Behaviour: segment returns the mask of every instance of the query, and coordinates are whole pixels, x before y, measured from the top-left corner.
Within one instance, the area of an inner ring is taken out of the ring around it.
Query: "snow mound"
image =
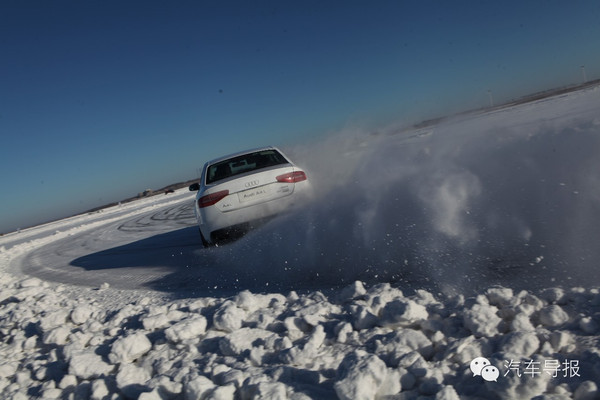
[[[600,289],[547,290],[538,296],[526,291],[515,293],[505,288],[490,288],[471,298],[439,298],[421,289],[410,297],[386,283],[368,287],[359,282],[329,293],[256,294],[246,291],[229,298],[182,299],[173,301],[144,297],[108,311],[97,308],[93,299],[104,292],[90,289],[86,296],[74,297],[61,288],[26,279],[2,279],[0,309],[0,398],[178,399],[331,398],[348,399],[421,398],[442,399],[471,398],[593,398],[599,394],[596,382],[600,382],[600,351],[597,346],[600,336]],[[475,357],[486,357],[501,373],[495,382],[472,374],[469,365]],[[576,361],[577,370],[559,371],[554,377],[542,370],[544,365]],[[540,373],[528,375],[527,365],[537,365]],[[513,366],[521,366],[520,377]]]

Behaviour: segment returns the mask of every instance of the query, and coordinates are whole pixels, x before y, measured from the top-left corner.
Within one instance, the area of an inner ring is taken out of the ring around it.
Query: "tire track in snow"
[[[44,280],[82,286],[99,287],[106,282],[112,287],[120,289],[148,289],[150,283],[159,281],[177,269],[189,267],[203,259],[195,255],[202,249],[195,227],[196,223],[193,213],[193,207],[188,198],[178,203],[110,223],[94,229],[72,234],[44,245],[25,254],[17,263],[17,267],[21,272]],[[170,277],[170,284],[178,285]],[[179,275],[184,281],[186,276]]]

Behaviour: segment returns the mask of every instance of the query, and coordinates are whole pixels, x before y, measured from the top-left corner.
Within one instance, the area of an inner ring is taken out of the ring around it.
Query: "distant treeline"
[[[137,196],[127,198],[120,201],[111,203],[96,207],[86,211],[85,213],[93,213],[103,209],[107,208],[121,204],[128,203],[137,200],[141,198],[145,198],[161,194],[168,194],[174,191],[188,186],[198,181],[197,179],[189,180],[189,181],[174,183],[157,190],[149,189],[139,193]]]

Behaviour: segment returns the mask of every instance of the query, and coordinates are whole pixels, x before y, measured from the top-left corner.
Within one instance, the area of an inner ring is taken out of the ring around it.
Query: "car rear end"
[[[204,167],[201,184],[196,203],[196,213],[203,238],[206,242],[214,243],[227,237],[234,237],[248,230],[275,215],[288,210],[302,200],[309,189],[306,173],[293,164],[277,148],[264,148],[207,163]]]

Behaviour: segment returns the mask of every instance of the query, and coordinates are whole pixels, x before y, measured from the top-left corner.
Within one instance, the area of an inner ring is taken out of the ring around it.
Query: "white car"
[[[302,194],[307,195],[310,189],[306,173],[295,165],[276,147],[264,147],[234,154],[207,162],[204,166],[201,177],[201,181],[190,186],[189,191],[198,191],[195,203],[195,214],[198,222],[203,246],[210,246],[225,241],[238,238],[251,229],[280,213],[288,211],[303,198]]]

